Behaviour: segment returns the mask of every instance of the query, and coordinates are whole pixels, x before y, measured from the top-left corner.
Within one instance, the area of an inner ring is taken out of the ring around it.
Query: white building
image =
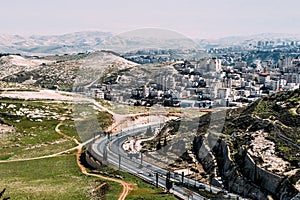
[[[221,60],[216,58],[213,58],[209,60],[207,67],[207,71],[210,72],[210,71],[214,72],[218,72],[222,70]]]
[[[222,70],[222,64],[221,66],[222,61],[221,59],[213,58],[204,58],[199,60],[197,66],[196,65],[196,70],[197,70],[203,73],[208,72],[218,72]]]
[[[105,93],[101,90],[97,89],[93,89],[92,92],[92,96],[96,99],[104,99]]]
[[[222,99],[228,99],[230,94],[230,88],[219,88],[218,91],[217,98]]]
[[[286,83],[300,83],[300,74],[298,73],[285,73],[284,75],[284,79],[288,82]]]
[[[260,73],[258,79],[259,83],[264,84],[268,82],[270,82],[270,74],[268,73]]]

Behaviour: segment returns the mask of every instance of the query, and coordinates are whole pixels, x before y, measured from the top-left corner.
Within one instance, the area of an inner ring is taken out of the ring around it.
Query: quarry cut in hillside
[[[173,167],[182,168],[197,162],[199,167],[202,171],[195,172],[204,177],[211,177],[205,180],[214,184],[224,185],[227,190],[252,199],[267,199],[267,196],[271,196],[275,199],[290,199],[299,193],[300,177],[300,118],[299,114],[300,96],[300,90],[282,92],[264,97],[254,102],[247,107],[227,110],[226,118],[224,126],[220,123],[221,132],[218,134],[214,133],[219,127],[211,127],[211,120],[219,121],[216,119],[212,119],[211,115],[214,111],[198,118],[173,120],[166,123],[166,124],[156,136],[153,140],[149,141],[143,146],[144,150],[152,152],[167,160],[173,160],[173,162],[167,162],[169,168]],[[170,155],[176,154],[175,149],[186,149],[183,153],[176,158]],[[181,143],[171,141],[175,138],[182,138]],[[158,145],[162,150],[157,149]]]

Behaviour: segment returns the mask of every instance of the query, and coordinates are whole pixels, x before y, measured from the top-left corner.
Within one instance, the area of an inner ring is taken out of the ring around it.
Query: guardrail
[[[99,147],[99,143],[92,143],[94,144],[90,145],[88,149],[87,149],[91,156],[103,164],[106,165],[110,164],[116,167],[120,167],[120,163],[117,163],[116,159],[120,156],[112,152],[109,145],[104,148],[108,149],[107,148],[113,153],[108,152],[108,156],[109,156],[113,157],[114,161],[109,163],[110,162],[105,161],[104,156],[97,153],[101,153],[100,154],[103,152],[99,152],[98,145]],[[142,164],[136,160],[132,159],[129,159],[124,156],[121,156],[121,158],[119,162],[121,161],[133,164],[136,168],[140,168],[146,167],[147,171],[151,171],[153,174],[158,172],[153,170],[149,169],[144,165],[140,165]],[[149,179],[145,178],[145,175],[139,174],[137,172],[133,172],[128,168],[126,171],[131,174],[137,177],[150,184],[155,185],[156,185],[156,181],[149,178]],[[172,188],[169,192],[182,199],[187,199],[189,198],[186,194],[186,196],[179,192],[173,189]],[[120,136],[120,134],[124,136],[124,133],[128,132],[127,134],[130,135],[129,132],[131,130],[130,128],[126,130],[113,136],[108,140],[105,142],[110,142],[114,141],[112,140],[117,138],[116,135]],[[204,197],[198,194],[196,195],[198,196],[194,196],[194,199],[205,199]],[[166,187],[160,183],[158,181],[158,186],[163,189],[166,189]],[[165,179],[167,177],[160,173],[161,181]],[[144,127],[146,128],[150,125],[142,125],[144,126],[140,126],[140,128]],[[123,170],[128,167],[123,166]]]

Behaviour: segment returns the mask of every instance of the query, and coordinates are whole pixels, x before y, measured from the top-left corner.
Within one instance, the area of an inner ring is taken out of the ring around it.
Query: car
[[[226,190],[222,190],[223,194],[226,195],[228,194],[228,191]]]
[[[201,184],[198,186],[198,189],[205,189],[206,188],[205,185]]]
[[[149,177],[153,177],[154,176],[152,172],[151,174],[149,171],[148,175]]]
[[[174,177],[179,177],[179,176],[178,172],[174,172]]]
[[[137,173],[139,174],[143,174],[145,173],[141,170]]]
[[[226,190],[222,190],[220,191],[216,194],[220,194],[227,195],[228,193],[228,191]]]

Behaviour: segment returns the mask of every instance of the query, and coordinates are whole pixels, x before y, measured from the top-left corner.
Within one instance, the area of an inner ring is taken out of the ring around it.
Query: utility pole
[[[245,180],[243,175],[243,197],[245,197]]]
[[[156,186],[158,189],[158,173],[156,171]]]
[[[121,155],[119,153],[119,171],[121,168]]]
[[[188,177],[189,175],[189,165],[187,165],[188,172],[187,175]],[[187,180],[189,186],[189,178],[187,177]]]
[[[169,170],[168,173],[166,175],[166,188],[169,192],[171,188],[172,188],[173,184],[171,180],[171,174]]]
[[[105,145],[103,152],[103,160],[105,164],[107,161],[107,151],[106,147],[108,146]]]

